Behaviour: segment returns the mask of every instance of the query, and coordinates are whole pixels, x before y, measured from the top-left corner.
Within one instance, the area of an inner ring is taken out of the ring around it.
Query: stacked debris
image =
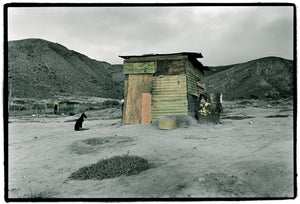
[[[200,107],[198,113],[196,117],[200,123],[212,122],[219,123],[220,119],[220,114],[222,111],[222,94],[218,93],[204,93],[200,95]]]

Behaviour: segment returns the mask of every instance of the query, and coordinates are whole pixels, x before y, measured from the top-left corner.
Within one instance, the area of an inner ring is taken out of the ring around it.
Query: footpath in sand
[[[234,197],[242,198],[251,197],[293,197],[294,193],[293,150],[293,108],[291,104],[271,106],[263,103],[258,105],[248,104],[240,105],[235,102],[226,102],[223,117],[220,124],[179,124],[178,129],[168,130],[160,130],[154,125],[121,125],[120,119],[111,119],[121,111],[117,109],[110,109],[86,112],[88,117],[83,126],[89,130],[77,132],[73,130],[75,116],[61,117],[17,117],[9,118],[8,147],[8,176],[9,198],[117,198],[211,198]],[[71,173],[82,167],[95,163],[102,159],[125,154],[141,156],[150,162],[151,168],[136,175],[126,176],[102,180],[85,180],[81,181],[68,179]]]

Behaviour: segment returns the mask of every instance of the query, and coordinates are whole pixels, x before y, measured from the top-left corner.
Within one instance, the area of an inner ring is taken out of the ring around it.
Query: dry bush
[[[125,176],[137,174],[149,168],[149,164],[148,161],[141,157],[137,156],[134,156],[124,155],[122,156],[115,156],[111,158],[102,160],[94,164],[84,167],[81,168],[71,174],[69,178],[72,179],[76,180],[80,180],[95,179],[100,180],[104,179],[117,177],[123,175],[127,175]]]
[[[238,120],[240,120],[253,118],[255,117],[249,116],[225,116],[221,118],[223,119]]]
[[[32,191],[28,194],[27,194],[23,197],[33,199],[39,199],[52,198],[58,193],[52,189],[45,189],[47,190],[36,191]]]
[[[285,117],[289,117],[289,115],[287,114],[284,115],[278,114],[274,115],[265,116],[265,118],[278,118]]]

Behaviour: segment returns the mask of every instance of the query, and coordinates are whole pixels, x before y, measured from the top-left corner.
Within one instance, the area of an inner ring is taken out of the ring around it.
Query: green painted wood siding
[[[197,69],[193,67],[193,65],[189,62],[187,62],[186,65],[186,70],[188,89],[188,93],[190,94],[198,97],[202,91],[206,89],[205,88],[203,77],[203,73]]]
[[[186,82],[186,74],[180,75],[173,75],[157,76],[153,77],[152,86],[152,122],[162,117],[169,115],[186,115],[188,112]]]
[[[157,66],[155,61],[152,61],[148,62],[124,62],[124,66],[123,71],[124,74],[137,74],[150,73],[155,73],[157,68],[156,68]]]

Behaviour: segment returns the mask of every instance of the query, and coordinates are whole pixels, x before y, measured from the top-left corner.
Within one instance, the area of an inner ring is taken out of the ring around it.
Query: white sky
[[[122,63],[122,59],[117,56],[121,55],[143,54],[154,53],[168,53],[189,51],[202,53],[204,57],[201,61],[205,65],[223,65],[242,62],[266,56],[276,56],[291,59],[293,58],[293,7],[224,7],[190,6],[188,7],[36,7],[32,8],[20,7],[8,9],[8,40],[16,40],[30,38],[39,38],[59,43],[70,49],[86,55],[91,58],[102,61],[106,61],[112,64]]]

